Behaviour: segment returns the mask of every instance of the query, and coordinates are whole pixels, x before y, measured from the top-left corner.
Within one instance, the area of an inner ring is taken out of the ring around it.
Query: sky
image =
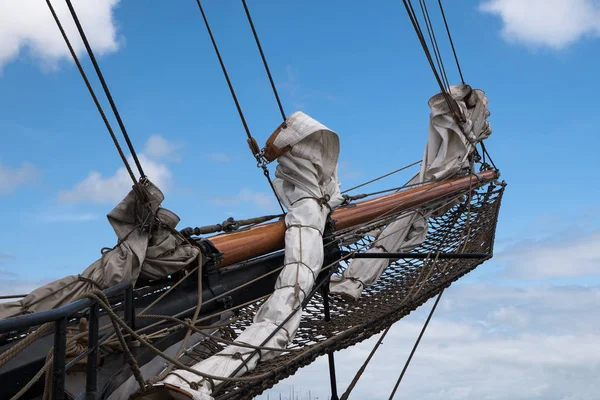
[[[466,82],[488,95],[493,132],[486,145],[507,184],[496,237],[495,257],[446,291],[397,394],[397,398],[444,399],[592,399],[600,392],[598,347],[600,343],[600,219],[597,212],[600,130],[596,122],[600,44],[600,2],[593,0],[446,0],[446,12]],[[80,272],[99,257],[101,248],[117,242],[105,216],[131,188],[122,163],[43,1],[0,1],[0,206],[3,225],[0,235],[0,293],[25,293],[48,281]],[[246,144],[245,135],[195,2],[125,1],[78,0],[74,3],[146,173],[166,193],[163,205],[181,216],[180,228],[218,223],[230,216],[241,218],[278,212],[276,203]],[[401,2],[249,0],[249,5],[287,115],[300,109],[340,134],[340,179],[346,188],[419,160],[425,144],[429,112],[426,101],[439,90]],[[203,3],[252,133],[261,145],[282,121],[239,0],[207,0]],[[351,398],[387,399],[432,302],[394,325]],[[259,398],[287,398],[293,389],[301,398],[326,399],[329,393],[326,359],[321,358]],[[337,354],[339,387],[344,390],[372,348],[377,336]],[[435,2],[428,1],[450,82],[460,83]],[[53,2],[91,79],[94,73],[62,0]],[[399,186],[414,170],[372,185],[369,190]],[[100,96],[100,84],[92,81]]]

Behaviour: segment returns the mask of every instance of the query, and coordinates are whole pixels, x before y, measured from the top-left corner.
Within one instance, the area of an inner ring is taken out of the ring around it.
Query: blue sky
[[[456,377],[485,365],[504,365],[505,359],[476,357],[466,350],[464,370],[440,363],[444,374],[439,387],[418,385],[431,370],[426,364],[461,336],[445,337],[452,329],[493,348],[524,349],[548,339],[548,352],[560,344],[584,353],[598,338],[598,312],[589,309],[600,300],[598,265],[600,246],[597,211],[600,132],[596,122],[600,41],[600,6],[594,0],[492,0],[452,0],[445,8],[467,83],[487,91],[493,132],[486,144],[508,185],[498,228],[496,257],[447,292],[440,315],[432,322],[432,343],[425,340],[422,358],[404,392],[424,398],[587,398],[599,384],[556,379],[555,368],[571,373],[584,367],[600,373],[599,361],[556,354],[565,364],[516,364],[503,382],[492,366],[478,384],[455,386]],[[43,2],[30,0],[5,5],[0,24],[0,126],[0,199],[3,227],[0,237],[0,289],[6,294],[30,290],[42,282],[81,271],[98,257],[101,247],[114,245],[115,237],[104,216],[129,189],[122,176],[121,161]],[[245,143],[245,135],[194,1],[110,2],[75,1],[126,126],[149,175],[167,194],[163,205],[181,215],[181,227],[218,223],[230,216],[247,217],[276,212],[276,204]],[[382,1],[369,5],[356,1],[250,1],[249,5],[287,114],[301,109],[341,135],[340,177],[345,188],[420,159],[426,139],[428,118],[427,100],[438,91],[401,1]],[[281,120],[240,2],[208,0],[204,6],[253,135],[262,144]],[[300,372],[293,385],[326,393],[326,379],[321,379],[326,367],[318,364]],[[458,75],[433,1],[430,6],[451,82],[458,83]],[[403,337],[424,316],[419,313],[397,324],[393,345],[407,352],[414,337]],[[408,173],[374,185],[373,190],[402,184]],[[347,383],[362,361],[349,357]],[[537,389],[527,393],[507,388],[521,383]],[[579,320],[549,318],[559,309]],[[66,24],[68,20],[62,1],[54,1]],[[487,381],[491,374],[505,384],[499,389]],[[93,78],[90,61],[80,52],[85,67]],[[573,322],[568,336],[557,327]],[[356,356],[368,343],[347,352]],[[286,381],[279,386],[284,394],[289,392]],[[311,372],[320,378],[318,384],[310,380]],[[576,297],[586,300],[556,302]],[[70,23],[67,31],[76,38]]]

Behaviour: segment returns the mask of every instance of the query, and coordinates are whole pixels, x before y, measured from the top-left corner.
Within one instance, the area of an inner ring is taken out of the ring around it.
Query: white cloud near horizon
[[[600,37],[600,3],[596,0],[486,0],[481,3],[479,7],[481,11],[499,16],[503,20],[502,35],[505,40],[537,47],[547,47],[552,49],[559,50],[585,37]]]
[[[597,356],[599,308],[594,306],[600,301],[600,288],[580,286],[565,287],[551,286],[518,287],[489,284],[464,284],[455,284],[446,291],[396,394],[396,398],[435,399],[518,399],[544,399],[581,400],[595,398],[600,390],[600,360]],[[376,400],[388,398],[432,305],[431,301],[397,323],[390,331],[349,398]],[[321,357],[312,364],[298,371],[295,376],[281,382],[268,392],[271,399],[288,399],[291,385],[306,400],[309,389],[313,399],[327,399],[330,392],[326,357]],[[344,391],[368,355],[379,335],[335,354],[339,394]],[[267,400],[266,393],[256,399]]]
[[[120,167],[113,175],[104,177],[101,173],[92,170],[85,179],[70,189],[60,191],[58,195],[58,201],[64,203],[116,203],[122,200],[132,188],[132,181],[125,167]],[[154,134],[147,142],[144,148],[154,155],[154,158],[144,153],[138,154],[138,157],[146,175],[157,186],[165,193],[171,188],[173,175],[168,165],[159,160],[167,156],[172,158],[177,156],[170,151],[166,153],[158,151],[154,146],[159,142],[163,144],[169,149],[175,148],[167,140]],[[136,173],[135,166],[132,158],[128,157],[129,162]],[[137,173],[135,177],[140,177]]]
[[[548,239],[535,241],[522,241],[518,244],[505,249],[497,255],[496,259],[500,262],[506,263],[505,276],[515,279],[524,280],[539,280],[600,275],[600,232],[593,232],[580,236],[566,238],[560,234]]]
[[[38,169],[30,162],[23,162],[20,167],[13,167],[3,164],[0,160],[0,195],[7,195],[12,193],[19,187],[35,182],[39,175]]]
[[[0,3],[0,74],[5,65],[24,54],[40,62],[44,68],[55,68],[60,60],[71,59],[68,49],[45,2],[37,0],[20,0],[18,1],[4,1]],[[97,56],[117,51],[119,47],[117,35],[117,29],[114,19],[114,10],[120,0],[93,1],[89,0],[73,0],[73,4],[93,50]],[[53,0],[52,4],[78,56],[85,50],[65,2]]]

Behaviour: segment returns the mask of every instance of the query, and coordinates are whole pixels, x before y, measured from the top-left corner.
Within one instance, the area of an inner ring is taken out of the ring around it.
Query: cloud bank
[[[13,167],[0,163],[0,195],[7,195],[13,193],[18,188],[25,185],[33,183],[37,179],[39,172],[35,166],[28,162],[23,162],[20,167]]]
[[[70,189],[60,191],[58,195],[59,203],[118,203],[131,190],[132,181],[125,167],[121,167],[112,175],[106,177],[96,171],[91,171],[85,179]],[[168,191],[171,186],[173,175],[167,164],[160,159],[165,158],[178,158],[177,154],[172,151],[177,148],[164,138],[154,134],[146,143],[145,150],[149,154],[143,153],[137,155],[146,175],[156,185],[164,192]],[[129,157],[129,162],[135,174],[135,166],[133,159]],[[161,143],[162,147],[157,147],[157,143]]]
[[[524,44],[529,46],[544,47],[555,49],[562,49],[584,37],[600,37],[600,3],[595,0],[486,0],[480,6],[481,11],[499,16],[503,21],[502,35],[507,41]]]
[[[564,287],[545,286],[520,288],[488,284],[456,284],[446,291],[396,394],[397,398],[432,400],[437,399],[594,399],[600,389],[600,360],[597,356],[599,308],[594,306],[600,301],[600,289],[580,286]],[[417,312],[398,322],[390,331],[349,398],[376,400],[388,398],[432,304],[432,300]],[[288,400],[292,385],[298,398],[307,398],[310,389],[312,398],[327,399],[330,394],[327,361],[327,357],[321,357],[315,363],[298,371],[296,375],[280,383],[269,391],[269,398]],[[378,339],[378,335],[367,341],[335,354],[340,395],[346,388]],[[267,392],[257,399],[267,400]]]
[[[45,67],[55,67],[58,62],[71,57],[59,31],[45,2],[38,0],[20,0],[18,1],[4,1],[0,3],[0,73],[5,65],[16,59],[22,54],[27,55],[36,60],[41,61]],[[73,0],[72,2],[92,48],[96,54],[100,55],[116,51],[119,47],[116,27],[113,13],[120,0],[104,0],[100,1],[86,0]],[[75,50],[79,55],[85,50],[77,32],[76,28],[65,2],[53,0],[52,4]]]

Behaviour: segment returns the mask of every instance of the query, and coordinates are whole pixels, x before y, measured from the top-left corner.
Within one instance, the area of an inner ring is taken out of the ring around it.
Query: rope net
[[[348,302],[339,295],[329,294],[330,321],[324,321],[324,295],[319,291],[312,297],[303,311],[301,325],[292,343],[288,348],[296,350],[279,356],[269,361],[262,361],[246,378],[253,375],[260,376],[257,380],[228,383],[212,395],[218,400],[250,398],[261,393],[326,353],[341,350],[358,343],[380,332],[399,320],[492,256],[497,219],[504,186],[492,183],[471,192],[471,196],[466,195],[442,215],[429,218],[427,240],[411,252],[431,255],[425,259],[402,259],[393,261],[374,285],[364,289],[361,298],[356,302]],[[223,326],[215,336],[234,338],[249,326],[259,305],[258,301],[240,310],[230,323]],[[195,361],[203,360],[223,349],[225,345],[213,339],[206,339],[200,348],[194,349],[192,355]],[[376,238],[367,234],[352,242],[341,245],[342,251],[353,253],[366,250]],[[435,259],[436,252],[484,253],[489,257],[481,259]],[[339,272],[344,271],[353,259],[349,256],[338,263]],[[328,238],[341,240],[343,233],[337,233]],[[381,225],[389,223],[389,219],[382,219]]]

